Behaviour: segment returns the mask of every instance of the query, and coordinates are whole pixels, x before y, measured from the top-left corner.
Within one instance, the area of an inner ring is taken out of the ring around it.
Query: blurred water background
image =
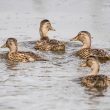
[[[109,37],[110,31],[110,0],[0,0],[0,46],[5,42],[8,37],[14,37],[18,40],[19,44],[19,50],[30,51],[30,50],[43,56],[49,59],[51,61],[45,62],[24,63],[12,64],[8,63],[5,59],[0,59],[0,110],[110,110],[110,100],[109,102],[110,94],[110,90],[109,88],[103,91],[91,91],[85,88],[80,85],[77,79],[82,76],[86,74],[90,71],[88,68],[81,68],[79,67],[81,60],[75,56],[71,56],[71,53],[74,52],[80,48],[81,44],[79,43],[70,42],[69,39],[75,36],[80,31],[85,30],[90,32],[92,37],[93,37],[92,42],[92,47],[107,49],[109,53],[110,47],[110,35]],[[45,52],[37,51],[33,49],[34,43],[28,43],[31,41],[35,41],[40,38],[39,33],[39,25],[41,20],[48,19],[52,22],[53,27],[57,30],[54,32],[49,32],[49,37],[61,40],[68,41],[68,45],[67,45],[65,53],[61,53]],[[110,61],[105,64],[101,64],[101,68],[100,73],[105,74],[109,76],[110,72]],[[0,54],[5,54],[9,49],[0,49]]]

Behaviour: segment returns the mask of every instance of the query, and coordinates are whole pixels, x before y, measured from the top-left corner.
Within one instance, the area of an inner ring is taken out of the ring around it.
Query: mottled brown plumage
[[[40,61],[44,61],[47,59],[44,59],[38,55],[37,55],[32,52],[24,52],[18,51],[17,42],[18,41],[14,38],[8,38],[6,42],[7,43],[3,45],[2,48],[5,48],[6,47],[10,49],[10,50],[7,55],[7,59],[11,61],[20,62],[27,62]]]
[[[77,51],[76,55],[77,55],[81,58],[85,59],[90,56],[93,55],[91,56],[96,56],[100,59],[98,60],[110,60],[110,56],[107,52],[102,49],[92,49],[91,46],[91,36],[89,32],[85,31],[80,31],[82,32],[79,32],[77,36],[70,40],[79,41],[83,43],[83,44],[82,48],[78,51]]]
[[[84,86],[92,88],[92,87],[101,88],[105,88],[109,86],[110,84],[110,78],[107,77],[109,76],[103,75],[98,75],[99,69],[100,65],[99,67],[99,62],[98,61],[95,57],[91,56],[90,57],[89,56],[84,64],[81,64],[81,67],[90,67],[92,71],[90,71],[92,72],[87,75],[81,78],[81,84]]]
[[[47,51],[64,51],[65,49],[65,44],[67,43],[53,39],[49,39],[48,36],[48,31],[53,30],[54,32],[54,30],[51,25],[50,21],[45,19],[46,20],[41,21],[39,30],[41,38],[41,39],[36,42],[35,49]]]
[[[108,87],[109,83],[108,77],[104,75],[95,75],[97,76],[92,75],[90,76],[88,76],[81,78],[81,82],[83,86],[89,87],[93,88],[91,87],[102,88],[103,87],[104,88]]]
[[[103,60],[110,60],[110,57],[108,53],[102,49],[94,49],[88,48],[84,48],[82,49],[78,51],[77,51],[76,55],[77,55],[81,58],[85,59],[92,55],[93,56],[97,56],[100,61]]]

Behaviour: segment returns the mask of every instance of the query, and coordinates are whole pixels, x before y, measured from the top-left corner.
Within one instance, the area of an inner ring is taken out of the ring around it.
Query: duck
[[[80,78],[81,79],[81,83],[82,85],[87,87],[90,88],[105,88],[109,86],[110,84],[110,78],[107,76],[102,74],[98,74],[100,69],[100,65],[98,60],[97,57],[93,56],[89,56],[84,63],[79,66],[82,67],[87,67],[91,68],[91,72],[85,76]]]
[[[100,62],[104,62],[105,61],[110,60],[110,56],[105,50],[101,49],[97,49],[91,48],[91,38],[92,40],[91,34],[87,31],[80,31],[77,36],[71,39],[71,41],[81,41],[79,42],[83,43],[83,45],[80,50],[77,51],[76,54],[78,56],[81,58],[85,59],[89,57],[90,56],[97,56],[97,58],[98,58]]]
[[[40,24],[39,33],[40,31],[40,40],[37,41],[35,45],[35,49],[39,50],[48,51],[65,51],[65,42],[56,40],[57,39],[49,39],[48,34],[49,31],[55,31],[55,30],[52,26],[50,21],[46,19],[45,19],[41,21]]]
[[[9,61],[20,62],[27,62],[42,61],[47,61],[47,60],[43,58],[38,55],[37,55],[32,52],[28,52],[18,51],[17,40],[14,38],[8,38],[5,44],[0,47],[3,48],[9,48],[10,51],[7,53],[7,57],[6,57]]]

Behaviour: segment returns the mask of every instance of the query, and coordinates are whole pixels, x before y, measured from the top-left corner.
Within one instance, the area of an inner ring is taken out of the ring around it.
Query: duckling
[[[77,36],[70,40],[73,41],[71,40],[78,41],[79,41],[83,43],[83,44],[82,48],[78,51],[77,51],[76,55],[80,57],[81,58],[85,59],[90,56],[92,55],[93,56],[97,56],[100,61],[103,60],[110,60],[110,56],[107,52],[102,49],[92,49],[91,46],[91,34],[89,32],[85,31],[80,31],[82,32],[79,32]]]
[[[37,41],[35,47],[35,49],[49,51],[64,51],[65,49],[65,43],[54,39],[49,39],[48,36],[48,31],[51,31],[49,30],[54,31],[56,30],[51,26],[51,25],[50,21],[46,19],[45,19],[41,21],[39,30],[41,38],[39,38],[41,39]]]
[[[93,88],[91,87],[101,88],[105,88],[109,86],[110,84],[110,78],[108,76],[100,74],[101,75],[98,75],[100,67],[99,62],[96,57],[92,56],[91,56],[87,58],[85,63],[84,63],[79,66],[83,67],[87,67],[91,68],[92,71],[87,75],[86,76],[81,78],[81,84],[87,87]]]
[[[7,57],[8,60],[18,62],[26,62],[41,61],[46,61],[46,59],[44,59],[37,55],[32,52],[22,52],[18,51],[17,40],[14,38],[8,38],[6,42],[3,46],[0,47],[3,48],[7,48],[5,47],[9,48],[10,51],[8,52]]]

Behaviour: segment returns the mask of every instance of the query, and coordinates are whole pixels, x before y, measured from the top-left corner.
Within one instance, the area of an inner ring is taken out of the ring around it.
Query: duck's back
[[[88,48],[84,48],[82,49],[77,52],[78,57],[79,55],[80,57],[85,59],[86,58],[90,56],[96,56],[100,59],[105,60],[103,59],[108,60],[110,59],[110,55],[105,51],[102,49],[94,49]]]
[[[87,87],[100,87],[98,88],[103,87],[107,87],[108,85],[109,80],[107,76],[103,75],[97,75],[93,76],[95,75],[89,75],[91,76],[82,77],[81,80],[81,84]]]
[[[57,41],[59,40],[52,39],[50,40],[45,40],[37,41],[36,44],[35,49],[41,50],[52,51],[60,51],[65,50],[65,43],[63,42]]]
[[[48,51],[51,50],[51,46],[49,44],[47,40],[40,40],[36,42],[35,49]]]

